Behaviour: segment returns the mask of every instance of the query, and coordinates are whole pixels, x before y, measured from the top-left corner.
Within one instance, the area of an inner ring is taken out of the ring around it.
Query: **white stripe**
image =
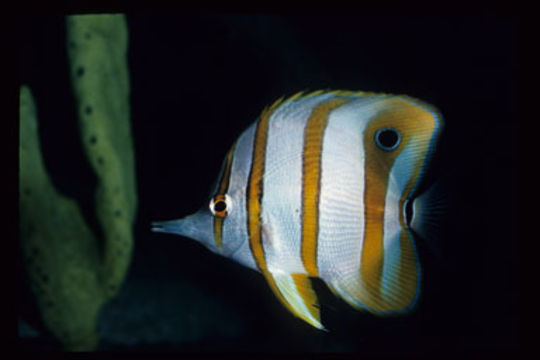
[[[337,277],[344,278],[357,277],[359,273],[364,231],[364,166],[365,154],[363,146],[363,132],[370,118],[376,113],[376,109],[369,105],[373,98],[363,98],[341,106],[331,112],[323,141],[321,186],[319,212],[318,264],[320,277],[331,282]]]
[[[230,256],[241,264],[254,270],[258,270],[249,246],[247,226],[246,205],[246,190],[252,159],[253,139],[256,125],[252,124],[249,128],[242,133],[237,141],[234,152],[231,166],[230,179],[228,193],[234,203],[232,212],[228,215],[223,224],[223,256]]]
[[[402,230],[399,220],[400,213],[404,210],[399,207],[399,201],[412,174],[410,159],[414,158],[414,148],[409,146],[402,151],[396,158],[389,174],[389,179],[385,201],[384,228],[383,244],[384,248],[384,261],[382,277],[382,295],[388,299],[390,298],[390,289],[395,286],[395,282],[398,276],[400,255],[401,253],[399,237]]]
[[[277,108],[270,118],[266,151],[262,206],[262,216],[267,226],[269,241],[264,242],[267,265],[269,269],[280,269],[289,273],[306,273],[301,258],[301,233],[302,167],[303,139],[306,123],[314,107],[332,96],[324,95],[288,102]]]

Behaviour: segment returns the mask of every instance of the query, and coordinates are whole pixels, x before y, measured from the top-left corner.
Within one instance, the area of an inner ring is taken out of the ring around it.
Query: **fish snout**
[[[166,221],[155,221],[151,222],[151,231],[157,232],[170,233],[178,234],[181,228],[180,223],[181,225],[181,220],[168,220]]]

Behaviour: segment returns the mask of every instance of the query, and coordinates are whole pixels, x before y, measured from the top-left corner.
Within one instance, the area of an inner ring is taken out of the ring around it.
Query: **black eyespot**
[[[217,214],[217,212],[222,212],[226,210],[227,206],[225,201],[223,200],[218,200],[214,205],[214,210]]]
[[[412,201],[407,201],[405,205],[405,214],[406,222],[409,226],[411,222],[413,217],[413,210]]]
[[[375,141],[377,146],[381,149],[385,151],[391,151],[397,148],[401,141],[401,137],[400,133],[396,130],[392,128],[384,128],[378,130],[375,134]]]

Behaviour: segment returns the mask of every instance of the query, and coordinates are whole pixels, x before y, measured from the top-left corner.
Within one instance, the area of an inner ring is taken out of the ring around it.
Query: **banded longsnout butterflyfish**
[[[442,128],[442,119],[435,108],[419,100],[407,96],[345,91],[318,91],[307,94],[299,93],[287,99],[280,99],[264,109],[258,119],[239,136],[227,154],[220,174],[210,198],[199,211],[182,219],[153,222],[153,231],[176,234],[196,240],[214,252],[234,260],[261,273],[281,303],[295,315],[318,329],[324,329],[320,319],[320,306],[310,278],[320,277],[333,293],[355,308],[379,315],[406,313],[414,307],[419,296],[421,273],[419,259],[413,239],[415,218],[421,217],[422,207],[414,204],[417,187],[424,173]]]

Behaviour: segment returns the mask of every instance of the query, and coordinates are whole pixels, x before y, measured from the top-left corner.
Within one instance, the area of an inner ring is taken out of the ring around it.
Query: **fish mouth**
[[[151,231],[158,232],[163,232],[163,225],[158,221],[154,221],[152,222],[151,223]]]
[[[212,227],[212,217],[208,215],[207,211],[200,211],[179,219],[160,221],[151,221],[151,230],[154,232],[166,233],[173,234],[198,241],[204,244],[211,243],[213,240],[211,231]]]
[[[180,229],[180,224],[179,220],[168,220],[164,221],[152,221],[151,224],[151,231],[155,232],[168,233],[178,233]]]

